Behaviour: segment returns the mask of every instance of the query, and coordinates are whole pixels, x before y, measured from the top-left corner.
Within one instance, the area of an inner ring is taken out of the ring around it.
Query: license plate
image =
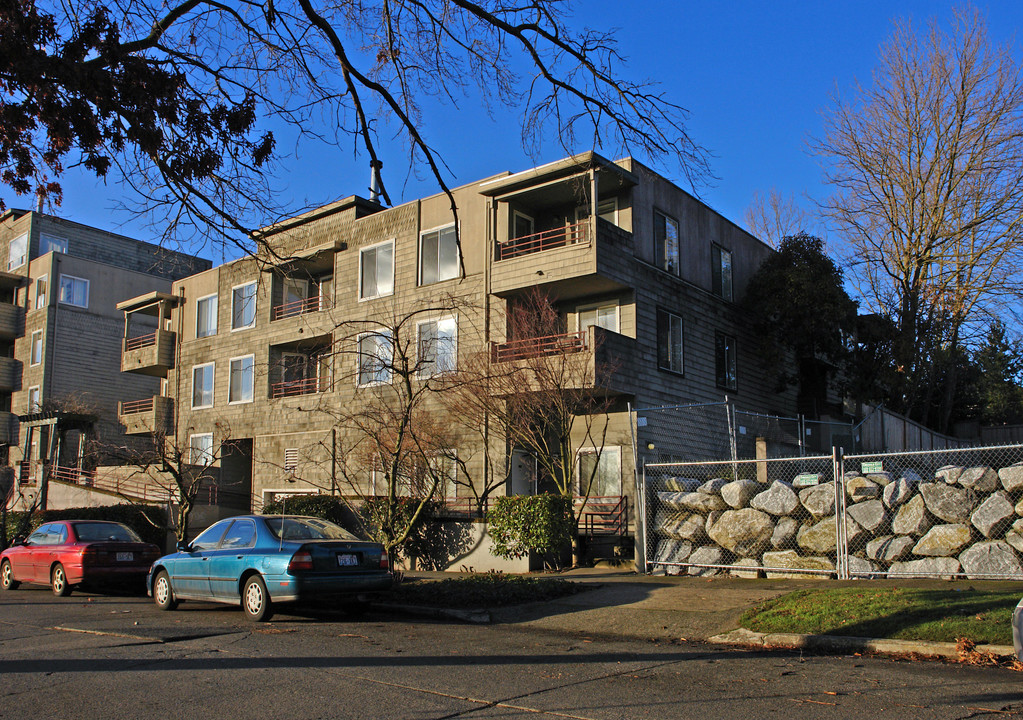
[[[357,566],[359,563],[358,558],[355,554],[345,553],[338,553],[337,556],[338,566]]]
[[[130,562],[134,560],[134,552],[116,552],[116,561],[121,562]]]

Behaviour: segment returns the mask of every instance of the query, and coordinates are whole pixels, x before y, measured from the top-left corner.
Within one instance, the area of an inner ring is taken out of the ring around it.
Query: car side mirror
[[[176,549],[181,552],[192,552],[192,546],[186,541],[179,541],[176,545]]]

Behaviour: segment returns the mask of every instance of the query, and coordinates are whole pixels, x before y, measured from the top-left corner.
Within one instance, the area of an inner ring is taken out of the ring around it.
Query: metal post
[[[846,523],[846,497],[844,479],[844,455],[842,449],[833,447],[833,473],[835,480],[836,555],[836,567],[838,580],[849,580],[848,559],[848,541]]]

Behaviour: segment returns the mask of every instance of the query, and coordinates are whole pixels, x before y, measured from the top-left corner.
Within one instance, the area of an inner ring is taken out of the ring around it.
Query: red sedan
[[[0,586],[4,590],[16,589],[22,582],[50,585],[54,594],[60,596],[69,595],[73,587],[83,583],[93,585],[134,584],[137,588],[143,584],[150,566],[161,554],[158,546],[142,541],[135,532],[120,523],[88,520],[69,520],[44,523],[24,541],[0,553]]]

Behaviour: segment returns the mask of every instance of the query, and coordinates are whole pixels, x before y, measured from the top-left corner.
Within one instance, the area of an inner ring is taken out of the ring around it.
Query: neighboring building
[[[152,290],[170,290],[171,282],[209,267],[211,262],[155,245],[41,213],[12,209],[0,215],[0,262],[6,263],[0,272],[0,447],[3,462],[15,466],[19,490],[29,501],[35,496],[45,469],[76,468],[102,461],[102,456],[83,458],[85,447],[100,448],[123,441],[117,403],[122,392],[159,393],[159,378],[121,374],[123,315],[115,306],[120,299]]]
[[[595,354],[614,359],[612,375],[600,384],[618,398],[600,458],[596,495],[634,496],[633,443],[648,447],[643,427],[635,439],[627,408],[722,401],[726,394],[753,412],[795,415],[795,391],[775,394],[758,359],[748,324],[736,305],[749,278],[772,249],[634,159],[611,162],[589,152],[516,174],[503,174],[452,190],[458,210],[458,241],[449,198],[441,194],[390,208],[354,196],[265,230],[264,239],[274,252],[234,261],[175,282],[170,293],[151,293],[120,303],[127,316],[124,367],[166,379],[162,389],[149,395],[124,389],[122,421],[133,434],[165,433],[190,451],[194,463],[220,464],[223,483],[251,496],[256,507],[277,495],[302,491],[343,492],[337,478],[363,459],[354,451],[337,457],[334,412],[358,404],[383,378],[365,358],[381,351],[374,325],[415,312],[418,347],[432,348],[431,367],[450,369],[487,347],[496,361],[513,357],[524,339],[505,337],[508,308],[536,286],[556,295],[562,326],[552,329],[542,352],[574,352],[593,366]],[[492,468],[510,494],[536,488],[528,456],[511,451],[507,467]],[[487,472],[477,447],[455,449],[475,478]],[[366,466],[361,477],[371,489],[375,470]],[[457,500],[461,491],[454,486],[444,494]],[[587,463],[587,449],[582,447],[578,463]],[[230,452],[219,452],[224,440],[230,440]]]

